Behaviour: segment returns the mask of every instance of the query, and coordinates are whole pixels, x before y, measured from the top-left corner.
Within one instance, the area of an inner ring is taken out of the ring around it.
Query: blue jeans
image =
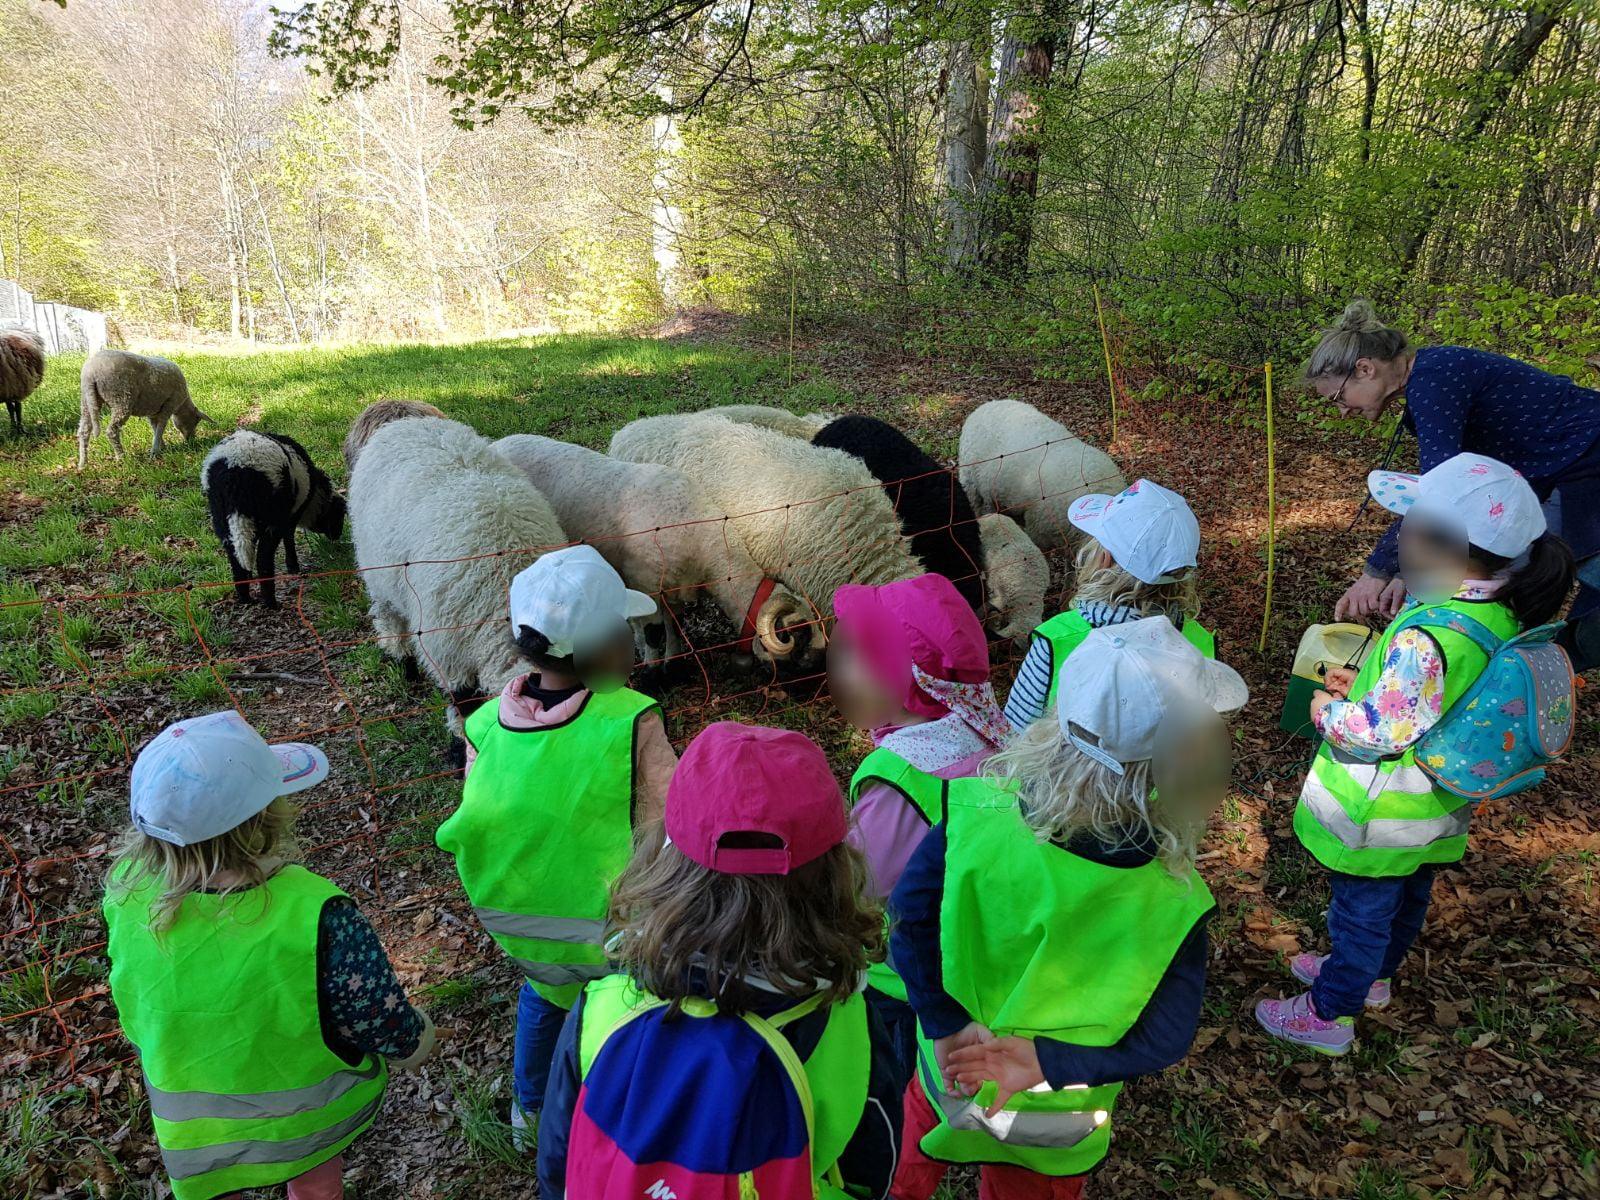
[[[1392,978],[1422,927],[1430,901],[1435,868],[1429,864],[1406,876],[1371,878],[1331,872],[1331,900],[1326,921],[1332,949],[1311,989],[1315,1011],[1327,1021],[1361,1013],[1369,987],[1378,979]]]
[[[519,997],[514,1045],[513,1095],[516,1103],[526,1114],[533,1115],[541,1109],[558,1039],[569,1011],[548,1001],[524,981]]]

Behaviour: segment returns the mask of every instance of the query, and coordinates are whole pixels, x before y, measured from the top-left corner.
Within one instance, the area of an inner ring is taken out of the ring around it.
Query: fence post
[[[1103,315],[1101,298],[1097,283],[1093,283],[1093,288],[1098,326],[1101,334],[1108,381],[1108,389],[1110,397],[1111,431],[1110,441],[1114,443],[1117,438],[1118,416],[1118,402],[1109,341]]]
[[[786,386],[792,387],[794,359],[794,346],[796,303],[796,277],[792,263],[791,266],[791,291],[789,311],[788,357]]]
[[[1267,517],[1268,525],[1267,562],[1264,609],[1257,653],[1265,651],[1272,609],[1275,563],[1276,516],[1275,507],[1275,431],[1272,380],[1272,362],[1264,363],[1267,452]]]

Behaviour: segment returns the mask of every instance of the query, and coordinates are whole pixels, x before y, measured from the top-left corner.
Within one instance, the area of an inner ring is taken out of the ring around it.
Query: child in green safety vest
[[[1215,658],[1215,637],[1197,622],[1196,572],[1201,534],[1193,512],[1181,495],[1141,478],[1117,495],[1085,495],[1069,506],[1069,521],[1088,537],[1076,556],[1076,590],[1069,608],[1038,627],[1009,694],[1004,715],[1020,731],[1051,711],[1064,665],[1072,650],[1094,629],[1156,615],[1166,616],[1206,657]]]
[[[342,1195],[343,1152],[377,1117],[391,1067],[415,1067],[433,1051],[432,1023],[408,1004],[381,944],[352,901],[331,882],[286,861],[294,811],[287,797],[325,779],[329,763],[318,748],[297,743],[269,744],[235,711],[182,720],[164,730],[141,751],[131,772],[131,830],[121,844],[104,896],[111,992],[124,1032],[138,1053],[158,1143],[176,1200],[207,1200],[286,1183],[291,1200],[338,1200]]]
[[[1299,954],[1290,963],[1291,972],[1310,989],[1291,998],[1261,1000],[1256,1017],[1271,1036],[1331,1055],[1345,1055],[1354,1044],[1356,1015],[1389,1004],[1391,980],[1424,924],[1435,868],[1459,861],[1465,853],[1472,803],[1435,783],[1418,760],[1418,743],[1444,720],[1488,664],[1488,653],[1453,620],[1408,622],[1423,604],[1471,619],[1502,640],[1550,620],[1564,603],[1573,578],[1571,551],[1549,531],[1538,498],[1526,480],[1504,464],[1478,454],[1460,454],[1419,476],[1381,471],[1369,475],[1369,489],[1382,506],[1404,516],[1399,537],[1401,571],[1409,594],[1405,607],[1379,638],[1359,672],[1329,672],[1326,689],[1313,694],[1310,712],[1321,741],[1295,810],[1294,827],[1301,844],[1330,872],[1331,897],[1327,915],[1330,955]]]
[[[1054,719],[1039,720],[989,763],[985,776],[946,783],[942,819],[924,839],[896,888],[892,951],[921,1027],[917,1073],[905,1095],[905,1143],[892,1194],[899,1200],[928,1200],[952,1163],[980,1163],[980,1195],[988,1199],[1082,1196],[1084,1179],[1108,1154],[1116,1095],[1127,1080],[1163,1069],[1184,1057],[1198,1028],[1207,962],[1206,922],[1215,906],[1193,863],[1206,820],[1226,793],[1230,764],[1228,731],[1220,716],[1244,705],[1249,691],[1234,670],[1203,657],[1164,616],[1092,630],[1064,664],[1074,683],[1060,692]]]
[[[886,1194],[898,1146],[898,1087],[886,1073],[883,1035],[861,995],[864,970],[882,951],[882,910],[863,895],[865,862],[846,840],[847,815],[837,782],[821,749],[798,733],[724,722],[709,726],[687,747],[667,794],[663,822],[642,833],[638,850],[613,891],[608,947],[624,972],[587,985],[563,1030],[541,1123],[538,1167],[541,1196],[571,1200],[713,1196],[806,1200]]]
[[[853,818],[852,841],[864,852],[869,866],[869,894],[885,901],[924,834],[939,818],[943,780],[972,776],[1012,733],[993,694],[987,641],[981,622],[953,584],[943,576],[931,573],[881,586],[845,585],[833,595],[836,624],[828,648],[828,684],[834,703],[851,724],[870,735],[875,748],[863,759],[850,781],[849,799]],[[886,962],[869,970],[868,998],[894,1038],[903,1079],[909,1078],[915,1054],[915,1020],[898,977]]]
[[[676,761],[657,701],[623,686],[634,665],[634,641],[629,621],[655,612],[651,597],[627,588],[619,574],[589,545],[576,545],[545,554],[513,579],[509,594],[510,623],[517,650],[535,669],[508,682],[499,697],[478,708],[464,724],[469,757],[460,805],[436,832],[436,844],[454,856],[458,873],[478,919],[525,976],[517,1011],[510,1118],[515,1145],[528,1151],[560,1027],[584,983],[610,973],[601,943],[609,886],[629,861],[635,829],[656,820]]]

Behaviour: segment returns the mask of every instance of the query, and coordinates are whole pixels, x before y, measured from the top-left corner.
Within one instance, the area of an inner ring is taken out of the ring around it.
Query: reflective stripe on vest
[[[194,1200],[281,1184],[332,1159],[369,1125],[380,1108],[388,1074],[383,1059],[369,1054],[353,1067],[325,1045],[320,1025],[316,952],[321,912],[328,901],[343,895],[335,885],[298,866],[285,866],[259,887],[222,896],[197,892],[185,897],[173,922],[158,934],[150,929],[152,907],[161,889],[161,880],[120,867],[108,885],[105,903],[111,990],[124,1030],[139,1051],[156,1135],[177,1200]]]
[[[1085,1046],[1112,1046],[1134,1025],[1189,933],[1216,907],[1204,882],[1192,868],[1184,879],[1174,878],[1157,859],[1133,868],[1097,863],[1051,843],[1040,843],[1023,818],[1013,791],[991,779],[951,780],[946,786],[946,858],[940,914],[940,945],[944,989],[975,1019],[999,1035],[1046,1036]],[[1111,1116],[1121,1083],[1018,1092],[992,1120],[981,1113],[997,1094],[992,1081],[971,1098],[944,1095],[930,1042],[919,1034],[919,1075],[924,1089],[941,1120],[920,1142],[925,1153],[940,1161],[1014,1164],[1050,1176],[1082,1174],[1095,1166],[1110,1148]]]
[[[602,945],[610,885],[628,862],[632,850],[635,731],[639,719],[657,706],[651,698],[625,688],[609,693],[589,693],[576,715],[560,725],[508,730],[499,720],[499,698],[480,707],[468,720],[464,731],[478,753],[455,812],[438,827],[435,843],[455,857],[458,874],[482,924],[540,995],[560,1007],[571,1007],[582,984],[609,974]]]
[[[1465,852],[1472,804],[1435,784],[1416,761],[1414,749],[1376,762],[1361,761],[1324,741],[1318,748],[1294,813],[1294,828],[1299,840],[1324,867],[1343,873],[1371,877],[1405,876],[1428,864],[1446,864],[1459,861]],[[1445,672],[1440,721],[1470,688],[1487,663],[1487,655],[1469,638],[1448,627],[1431,625],[1420,627],[1435,641],[1444,657]],[[1418,606],[1413,600],[1381,635],[1350,687],[1350,699],[1359,702],[1375,689],[1399,623]],[[1502,637],[1513,637],[1521,628],[1514,614],[1501,604],[1453,600],[1438,606],[1463,612]]]
[[[1054,706],[1059,687],[1061,669],[1069,656],[1094,628],[1076,608],[1071,608],[1041,624],[1033,633],[1033,639],[1049,643],[1052,653],[1049,686],[1044,703],[1044,711],[1048,713]],[[1215,659],[1215,635],[1192,619],[1186,619],[1180,628],[1184,638],[1209,658]]]

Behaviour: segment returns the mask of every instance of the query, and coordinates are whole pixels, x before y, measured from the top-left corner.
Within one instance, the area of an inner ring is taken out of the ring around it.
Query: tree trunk
[[[670,85],[659,84],[656,92],[668,110],[654,117],[652,124],[653,167],[651,185],[651,239],[657,286],[666,309],[675,313],[682,305],[682,277],[680,243],[683,215],[681,210],[674,202],[676,194],[676,166],[682,143],[676,119],[670,110],[674,96]]]
[[[946,233],[945,252],[947,264],[955,270],[968,267],[976,260],[979,230],[978,198],[986,161],[989,90],[989,46],[987,40],[962,40],[952,43],[949,51],[943,122],[944,157],[942,211]]]
[[[247,177],[262,229],[264,245],[272,273],[275,281],[294,342],[298,343],[302,341],[301,331],[292,301],[288,292],[285,279],[266,211],[253,175],[247,172]]]
[[[1374,117],[1380,82],[1376,50],[1370,25],[1368,0],[1353,0],[1353,11],[1361,47],[1361,67],[1363,90],[1360,118],[1360,162],[1364,168],[1371,160]]]

